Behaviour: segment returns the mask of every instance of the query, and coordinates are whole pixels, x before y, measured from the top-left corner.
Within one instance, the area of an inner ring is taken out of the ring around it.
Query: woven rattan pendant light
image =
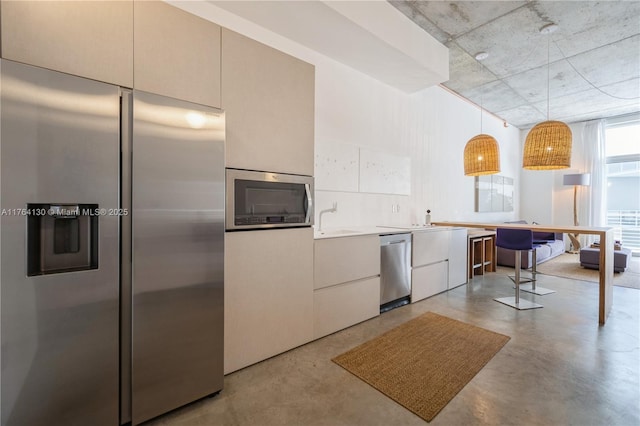
[[[464,172],[466,176],[477,176],[482,175],[495,174],[500,172],[500,168],[499,145],[495,138],[487,134],[482,134],[482,92],[481,94],[480,117],[480,134],[475,136],[468,141],[464,149]],[[480,52],[474,57],[479,61],[486,59],[489,55],[484,52]]]
[[[523,168],[530,170],[549,170],[566,168],[570,167],[572,143],[572,134],[570,129],[564,122],[549,120],[549,113],[550,93],[549,62],[550,39],[548,39],[547,54],[547,121],[539,123],[532,128],[528,134],[525,141],[523,156]],[[557,29],[557,25],[553,24],[548,24],[540,29],[540,33],[549,35]]]
[[[485,134],[479,134],[470,139],[467,143],[464,150],[464,165],[465,175],[470,176],[476,176],[483,175],[500,173],[499,148],[496,139],[489,135]]]

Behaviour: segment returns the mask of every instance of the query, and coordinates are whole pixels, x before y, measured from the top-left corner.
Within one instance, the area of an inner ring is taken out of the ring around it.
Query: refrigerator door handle
[[[120,216],[120,315],[120,393],[121,397],[120,412],[120,424],[131,423],[132,409],[131,405],[132,397],[131,393],[132,389],[131,361],[132,357],[132,332],[131,328],[132,310],[132,187],[132,145],[133,97],[130,89],[121,89],[121,152],[120,211],[129,213]]]

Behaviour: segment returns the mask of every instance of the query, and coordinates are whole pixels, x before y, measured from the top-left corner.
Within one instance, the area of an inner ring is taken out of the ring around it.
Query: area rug
[[[544,274],[584,281],[599,282],[599,271],[580,267],[579,254],[565,253],[555,258],[543,263],[537,265],[537,272]],[[618,286],[640,289],[640,257],[631,257],[629,265],[624,272],[614,273],[613,285]]]
[[[477,374],[508,341],[510,337],[433,313],[428,312],[393,329],[331,360],[428,422],[432,420],[461,389]]]

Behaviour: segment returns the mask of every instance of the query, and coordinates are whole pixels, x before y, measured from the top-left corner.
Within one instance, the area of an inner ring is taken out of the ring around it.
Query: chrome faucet
[[[337,202],[334,202],[332,208],[328,209],[321,210],[319,214],[319,223],[318,232],[322,232],[322,217],[324,213],[333,213],[337,212]]]

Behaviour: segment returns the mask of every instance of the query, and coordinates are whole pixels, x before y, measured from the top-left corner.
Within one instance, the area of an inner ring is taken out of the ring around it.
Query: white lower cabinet
[[[380,242],[378,234],[337,238],[320,239],[315,241],[314,256],[313,337],[316,339],[379,315],[380,301]]]
[[[224,370],[226,374],[237,370],[306,343],[313,339],[313,230],[309,228],[231,232],[225,233],[225,319]]]
[[[412,286],[411,301],[413,303],[442,292],[448,289],[448,262],[447,260],[425,266],[417,267],[412,269]]]
[[[451,232],[451,243],[449,249],[449,259],[448,288],[451,289],[467,283],[467,246],[468,242],[467,231],[465,228],[454,228]]]
[[[366,279],[355,281],[324,288],[314,291],[314,339],[320,338],[337,331],[379,315],[380,301],[380,277],[375,277]]]
[[[379,315],[380,303],[380,239],[378,235],[363,235],[313,240],[313,231],[310,227],[297,229],[226,232],[225,240],[225,374],[229,373]],[[466,231],[452,235],[451,228],[413,233],[412,303],[445,291],[466,279]],[[451,273],[459,270],[465,275],[451,279]]]
[[[451,230],[447,228],[442,229],[436,229],[425,231],[414,232],[412,240],[412,267],[427,265],[448,259],[449,255],[450,242],[451,238]]]
[[[412,303],[466,283],[466,246],[467,242],[466,230],[462,228],[437,227],[426,231],[413,232],[412,259],[412,288],[411,299]]]

